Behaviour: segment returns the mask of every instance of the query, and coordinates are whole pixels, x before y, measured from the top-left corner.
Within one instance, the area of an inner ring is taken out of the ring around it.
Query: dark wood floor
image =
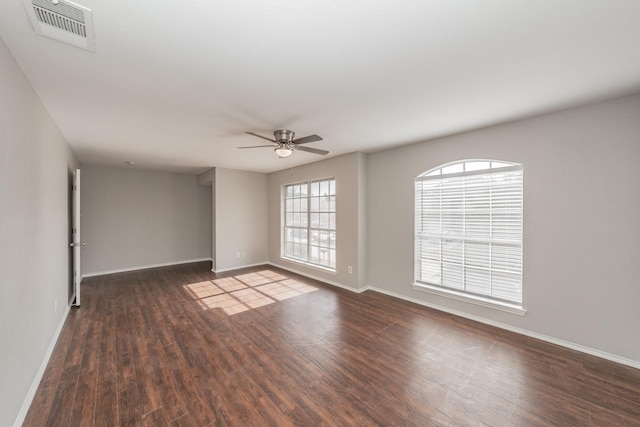
[[[284,426],[347,425],[490,426],[623,426],[640,425],[640,371],[372,292],[353,294],[270,267],[255,268],[217,276],[210,272],[206,263],[85,279],[82,286],[83,305],[70,313],[26,419],[24,426]]]

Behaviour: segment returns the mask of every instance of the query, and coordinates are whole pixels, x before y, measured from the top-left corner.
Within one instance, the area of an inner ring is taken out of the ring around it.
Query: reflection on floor
[[[203,309],[221,308],[227,315],[231,315],[315,291],[318,289],[270,270],[264,270],[258,272],[245,274],[185,285],[184,287]]]

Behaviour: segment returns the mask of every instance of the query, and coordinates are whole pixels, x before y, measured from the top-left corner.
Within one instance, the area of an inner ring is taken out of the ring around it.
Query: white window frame
[[[336,257],[337,253],[336,238],[336,218],[337,214],[336,201],[336,179],[332,177],[284,185],[282,189],[282,213],[281,258],[286,260],[291,261],[334,273],[336,272]],[[324,194],[312,194],[312,186],[317,185],[320,192],[324,182],[330,190]],[[288,189],[304,188],[306,196],[290,194]],[[294,207],[289,209],[290,204]],[[295,219],[291,220],[292,214]]]
[[[502,310],[517,314],[524,314],[522,291],[523,167],[519,164],[495,160],[464,160],[441,165],[422,174],[415,178],[414,288],[447,297]]]

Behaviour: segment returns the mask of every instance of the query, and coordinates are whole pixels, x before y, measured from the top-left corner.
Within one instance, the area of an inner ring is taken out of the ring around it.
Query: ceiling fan
[[[286,129],[284,130],[277,130],[273,132],[275,139],[268,138],[252,132],[244,132],[247,134],[267,140],[274,144],[266,145],[239,147],[239,149],[268,147],[273,149],[280,158],[290,157],[294,150],[298,150],[321,155],[328,155],[329,151],[303,146],[301,145],[324,140],[319,135],[310,135],[302,138],[294,139],[295,132]]]

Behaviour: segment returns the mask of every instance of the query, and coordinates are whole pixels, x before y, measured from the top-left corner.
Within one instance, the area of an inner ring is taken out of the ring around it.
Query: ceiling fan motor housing
[[[282,144],[287,144],[293,141],[294,136],[295,134],[293,131],[289,130],[275,130],[274,133],[275,140]]]

